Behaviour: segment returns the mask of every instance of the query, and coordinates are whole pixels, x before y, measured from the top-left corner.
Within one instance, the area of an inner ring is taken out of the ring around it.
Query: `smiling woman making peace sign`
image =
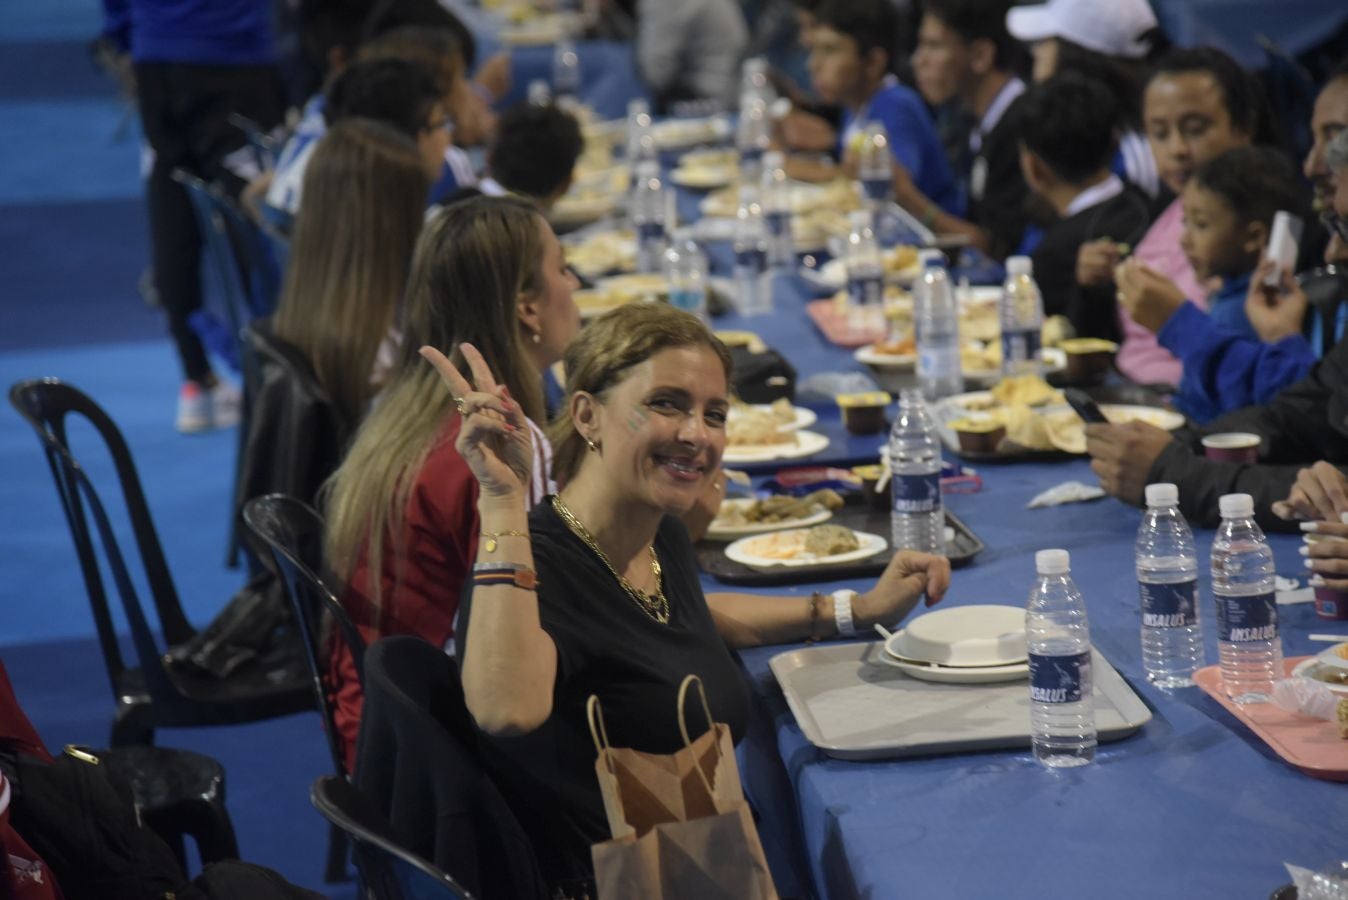
[[[623,306],[591,322],[566,352],[567,406],[552,427],[558,493],[527,513],[521,488],[528,474],[521,411],[471,346],[458,347],[474,376],[471,384],[438,350],[423,348],[465,416],[457,447],[479,481],[478,512],[482,530],[471,586],[461,605],[459,653],[467,704],[492,749],[488,761],[534,843],[546,878],[570,892],[591,876],[590,845],[608,838],[607,822],[594,775],[594,750],[583,709],[591,693],[600,696],[612,744],[665,754],[683,745],[673,713],[678,686],[687,674],[698,674],[707,690],[713,716],[741,738],[748,716],[748,692],[730,648],[825,637],[836,634],[834,600],[830,595],[783,597],[702,593],[692,544],[680,519],[717,473],[725,444],[730,362],[727,350],[697,319],[662,303]],[[850,600],[858,627],[900,619],[925,592],[930,604],[945,594],[950,565],[941,557],[899,551],[873,590]]]

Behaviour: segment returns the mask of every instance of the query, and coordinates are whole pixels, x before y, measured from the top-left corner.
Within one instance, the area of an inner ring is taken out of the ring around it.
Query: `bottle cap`
[[[869,210],[862,210],[855,210],[849,213],[848,218],[851,231],[855,232],[859,232],[871,229],[871,215]]]
[[[783,151],[769,151],[763,154],[763,165],[766,170],[771,170],[784,167],[785,157]]]
[[[1063,549],[1049,549],[1038,551],[1035,556],[1036,570],[1041,575],[1064,574],[1070,572],[1070,555],[1068,551]]]
[[[1005,264],[1007,273],[1012,276],[1033,275],[1033,265],[1032,258],[1028,256],[1012,256],[1007,258]]]
[[[1220,514],[1222,518],[1245,518],[1252,517],[1254,513],[1254,508],[1252,496],[1245,493],[1222,495],[1219,501]]]
[[[639,160],[636,167],[636,172],[638,179],[658,178],[660,174],[660,163],[656,160]]]
[[[1156,507],[1167,507],[1177,505],[1179,501],[1179,496],[1177,486],[1169,483],[1148,484],[1145,489],[1145,496],[1146,504],[1149,508]]]
[[[627,109],[629,117],[642,114],[649,114],[649,104],[647,100],[639,98],[635,98],[628,101]]]

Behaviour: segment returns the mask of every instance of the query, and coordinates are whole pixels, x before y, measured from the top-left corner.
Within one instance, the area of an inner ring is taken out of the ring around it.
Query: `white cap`
[[[925,248],[918,251],[918,259],[924,266],[930,263],[945,264],[945,255],[941,250],[934,248]]]
[[[1137,59],[1146,55],[1150,46],[1139,39],[1147,32],[1158,26],[1158,21],[1147,0],[1050,0],[1039,5],[1017,6],[1007,12],[1006,26],[1011,35],[1022,42],[1034,42],[1052,38],[1063,38],[1088,49],[1107,55]]]
[[[1008,257],[1005,261],[1005,267],[1009,276],[1032,275],[1033,271],[1033,262],[1031,256],[1018,255]]]
[[[1222,495],[1219,501],[1220,514],[1222,518],[1245,518],[1252,517],[1254,513],[1253,497],[1245,493]]]
[[[1167,507],[1177,505],[1179,501],[1177,485],[1169,483],[1148,484],[1145,489],[1145,498],[1147,507]]]
[[[651,178],[658,178],[660,174],[660,164],[658,160],[641,160],[637,163],[636,172],[638,179]]]
[[[633,98],[628,101],[627,110],[629,116],[640,114],[649,114],[650,109],[648,100],[640,98]]]
[[[870,210],[861,209],[863,210],[853,210],[848,215],[848,219],[850,227],[853,232],[860,232],[872,228],[872,220]]]
[[[1036,570],[1040,574],[1064,574],[1070,571],[1070,555],[1068,551],[1063,549],[1047,549],[1036,552],[1035,557]]]
[[[785,155],[782,151],[768,151],[763,154],[762,160],[765,169],[770,170],[784,167]]]

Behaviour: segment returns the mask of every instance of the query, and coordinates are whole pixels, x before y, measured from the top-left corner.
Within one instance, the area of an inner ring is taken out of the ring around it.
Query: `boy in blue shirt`
[[[1219,281],[1206,313],[1184,297],[1172,282],[1135,261],[1123,264],[1115,276],[1120,298],[1137,322],[1157,333],[1158,342],[1183,362],[1184,371],[1174,405],[1195,421],[1203,424],[1221,414],[1248,405],[1264,403],[1284,387],[1302,378],[1315,362],[1315,355],[1307,339],[1299,333],[1282,338],[1270,347],[1258,347],[1259,335],[1246,313],[1247,295],[1251,294],[1251,276],[1264,253],[1274,214],[1281,209],[1300,215],[1306,200],[1290,163],[1277,151],[1258,147],[1241,147],[1222,154],[1198,169],[1183,191],[1184,219],[1181,246],[1200,282]]]
[[[846,169],[855,166],[855,141],[870,121],[883,123],[895,161],[895,189],[900,203],[932,224],[938,209],[958,214],[959,190],[928,111],[917,93],[901,84],[892,73],[899,25],[895,6],[887,0],[825,0],[814,10],[815,26],[812,31],[809,70],[814,89],[823,103],[841,106],[844,110],[838,151]]]

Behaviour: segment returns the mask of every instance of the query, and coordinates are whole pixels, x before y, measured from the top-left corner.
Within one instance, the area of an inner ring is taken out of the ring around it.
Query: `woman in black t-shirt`
[[[456,445],[480,483],[478,510],[482,529],[472,583],[460,611],[460,660],[466,701],[486,739],[497,780],[533,838],[545,876],[555,885],[582,881],[591,875],[590,845],[610,836],[594,772],[594,752],[583,709],[589,695],[600,696],[612,744],[665,754],[682,746],[674,711],[678,686],[687,673],[700,675],[714,715],[741,738],[748,718],[748,693],[729,648],[814,639],[899,620],[926,594],[929,604],[941,598],[950,580],[945,558],[904,551],[897,553],[871,592],[793,597],[701,593],[689,535],[678,520],[710,488],[723,487],[719,466],[725,445],[730,359],[725,348],[696,317],[662,304],[632,304],[591,322],[566,353],[568,408],[553,427],[554,472],[561,491],[526,515],[523,486],[529,484],[530,438],[521,412],[470,344],[460,347],[471,368],[475,390],[437,349],[421,351],[440,371],[465,419]]]

